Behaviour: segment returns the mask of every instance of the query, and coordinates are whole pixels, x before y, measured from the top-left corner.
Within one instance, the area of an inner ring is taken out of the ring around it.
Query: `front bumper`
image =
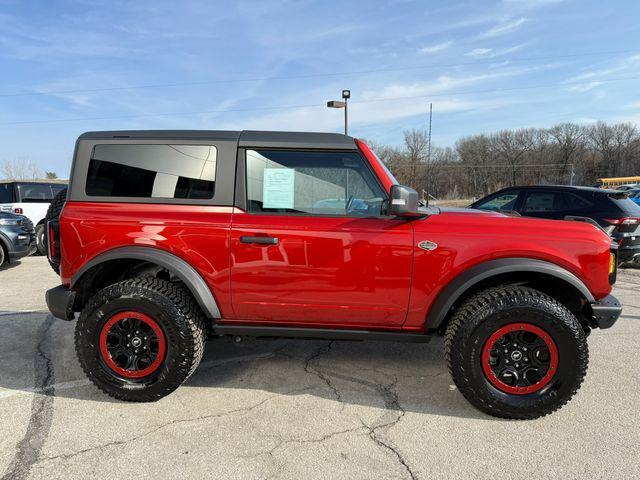
[[[594,319],[599,328],[604,329],[609,328],[615,324],[622,312],[622,307],[617,298],[612,295],[608,295],[597,302],[591,304]]]
[[[34,241],[25,248],[13,250],[8,253],[9,260],[14,261],[32,254],[36,251],[36,245]]]
[[[60,285],[46,291],[45,297],[47,305],[52,315],[57,318],[64,320],[74,320],[74,316],[73,307],[76,293],[64,285]]]

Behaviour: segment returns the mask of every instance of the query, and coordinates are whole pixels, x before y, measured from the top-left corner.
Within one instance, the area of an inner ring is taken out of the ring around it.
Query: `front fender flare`
[[[467,290],[485,279],[502,274],[521,272],[530,272],[546,274],[557,278],[573,286],[592,304],[596,301],[592,294],[584,283],[576,276],[561,266],[541,260],[526,258],[507,258],[487,261],[470,268],[461,273],[456,277],[439,293],[428,314],[425,325],[426,329],[431,330],[439,328],[454,304]]]
[[[221,317],[220,311],[213,295],[207,284],[199,273],[183,259],[167,251],[149,247],[118,247],[98,255],[82,266],[73,276],[70,283],[72,289],[84,274],[95,266],[108,261],[126,259],[147,261],[168,269],[176,275],[189,289],[207,317],[216,319]]]

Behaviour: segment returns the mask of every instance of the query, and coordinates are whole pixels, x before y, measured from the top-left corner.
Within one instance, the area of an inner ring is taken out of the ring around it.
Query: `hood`
[[[7,212],[0,212],[0,218],[19,219],[23,218],[23,216]]]
[[[422,226],[415,226],[419,230],[426,230],[445,228],[451,232],[482,237],[492,236],[507,237],[522,237],[532,240],[548,240],[552,238],[560,238],[578,242],[595,242],[599,244],[605,242],[610,244],[612,240],[607,234],[595,226],[584,222],[544,219],[520,216],[516,214],[512,215],[496,212],[465,208],[439,208],[439,214],[427,217]]]

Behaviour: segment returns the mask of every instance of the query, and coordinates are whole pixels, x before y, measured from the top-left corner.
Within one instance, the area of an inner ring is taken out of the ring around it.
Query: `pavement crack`
[[[295,389],[282,393],[272,395],[254,404],[223,412],[173,420],[162,424],[141,434],[126,439],[113,441],[83,449],[74,452],[45,457],[35,463],[60,459],[66,460],[93,451],[99,451],[114,446],[120,446],[131,443],[156,433],[161,430],[175,425],[200,421],[224,417],[230,415],[241,413],[247,413],[260,407],[271,400],[277,397],[298,393],[309,390],[309,387]]]
[[[275,446],[267,450],[260,451],[253,454],[236,456],[235,458],[240,458],[244,459],[251,458],[257,458],[264,455],[273,456],[278,449],[290,444],[320,444],[337,436],[361,430],[365,427],[362,426],[358,426],[325,434],[318,438],[306,439],[288,439],[279,441]]]
[[[50,329],[55,321],[54,316],[48,315],[44,322],[40,325],[37,335],[38,341],[34,357],[34,389],[35,393],[33,397],[29,422],[24,436],[18,444],[16,453],[5,474],[1,480],[20,480],[28,477],[32,467],[37,462],[51,427],[53,415],[54,389],[53,385],[55,380],[53,363],[50,356]]]
[[[327,345],[321,347],[313,354],[305,360],[304,370],[305,372],[316,376],[322,380],[332,392],[334,397],[341,405],[341,410],[344,409],[345,404],[339,391],[333,384],[330,378],[326,373],[316,366],[312,366],[313,362],[318,360],[321,356],[329,354],[335,342],[331,340]]]
[[[397,425],[404,416],[406,412],[399,402],[399,397],[396,389],[397,377],[395,377],[393,382],[387,385],[381,384],[377,384],[377,390],[381,395],[385,404],[385,408],[389,411],[399,412],[391,420],[378,424],[374,426],[366,424],[364,421],[360,420],[362,426],[368,430],[369,436],[376,444],[386,449],[394,454],[409,476],[413,480],[418,478],[398,448],[394,446],[391,442],[385,440],[379,431],[383,429],[387,431]]]

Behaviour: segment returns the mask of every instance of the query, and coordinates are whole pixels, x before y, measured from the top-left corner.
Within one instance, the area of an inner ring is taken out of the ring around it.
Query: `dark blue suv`
[[[505,188],[475,202],[468,207],[477,209],[507,212],[517,212],[519,215],[557,220],[587,218],[595,222],[619,244],[619,263],[631,262],[640,258],[640,206],[631,200],[628,191],[624,191],[572,186],[521,186]]]
[[[25,216],[8,213],[0,212],[0,266],[9,261],[13,261],[22,257],[29,255],[34,252],[36,247],[35,240],[35,230],[32,222]]]

